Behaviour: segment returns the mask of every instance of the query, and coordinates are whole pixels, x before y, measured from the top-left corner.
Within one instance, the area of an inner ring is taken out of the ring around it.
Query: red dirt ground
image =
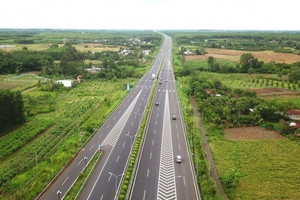
[[[299,92],[293,91],[287,89],[279,88],[257,88],[255,89],[248,89],[248,91],[252,91],[256,92],[256,94],[260,97],[267,98],[276,97],[274,96],[287,97],[292,97],[299,96]]]
[[[238,141],[259,140],[279,139],[283,139],[283,138],[278,132],[260,127],[241,127],[237,128],[231,128],[225,129],[225,136],[224,134],[225,139],[229,140]]]
[[[216,58],[222,59],[239,62],[240,57],[242,54],[249,53],[253,54],[253,56],[265,62],[269,62],[274,61],[278,63],[285,63],[289,64],[300,61],[300,55],[298,55],[290,53],[279,53],[271,51],[266,51],[252,52],[236,50],[222,49],[208,48],[204,49],[206,50],[208,54],[204,55],[197,55],[185,56],[186,60],[207,60],[208,56],[212,56]]]

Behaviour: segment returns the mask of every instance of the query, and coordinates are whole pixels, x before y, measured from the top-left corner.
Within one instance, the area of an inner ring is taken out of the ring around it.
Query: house
[[[98,73],[101,69],[102,68],[98,68],[94,66],[90,67],[92,68],[86,68],[85,70],[90,73]]]
[[[295,109],[291,110],[288,110],[286,113],[287,117],[292,120],[299,120],[300,122],[300,109]]]
[[[145,55],[149,55],[151,52],[151,50],[144,50],[141,52]]]
[[[59,80],[55,82],[58,83],[63,84],[64,87],[71,87],[72,86],[72,82],[74,81],[71,80]]]
[[[188,51],[183,52],[183,55],[193,55],[195,53],[191,53],[193,52],[186,50]]]
[[[300,122],[290,122],[289,126],[294,129],[300,128]]]

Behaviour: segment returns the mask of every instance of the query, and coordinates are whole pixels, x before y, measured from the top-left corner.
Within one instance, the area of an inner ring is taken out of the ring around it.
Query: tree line
[[[0,90],[0,135],[6,130],[9,128],[25,122],[24,107],[23,99],[21,93],[19,92],[14,92],[7,90]]]
[[[77,51],[75,47],[70,44],[72,43],[67,43],[61,47],[54,43],[47,51],[28,51],[26,47],[19,51],[8,52],[0,50],[0,74],[18,74],[30,71],[40,71],[41,75],[48,76],[62,76],[75,78],[79,74],[84,75],[86,79],[93,77],[110,79],[115,78],[138,77],[141,75],[133,69],[138,68],[145,67],[145,64],[141,63],[142,54],[140,49],[136,48],[132,53],[126,56],[122,56],[117,52],[110,51],[96,52],[95,53],[89,52],[84,52],[84,53]],[[83,63],[85,59],[96,60],[102,61],[102,63],[95,66],[101,69],[99,74],[94,75],[88,74],[85,69],[92,66],[92,63],[88,64]]]
[[[246,91],[239,89],[232,89],[225,86],[218,80],[212,80],[195,72],[195,74],[190,78],[190,94],[195,96],[198,104],[198,108],[207,121],[211,122],[217,126],[226,127],[254,126],[262,124],[266,124],[270,128],[274,128],[272,123],[280,122],[279,126],[281,133],[289,133],[292,131],[285,122],[286,118],[284,114],[285,111],[292,108],[291,105],[280,105],[273,101],[266,101],[257,97],[255,92]]]

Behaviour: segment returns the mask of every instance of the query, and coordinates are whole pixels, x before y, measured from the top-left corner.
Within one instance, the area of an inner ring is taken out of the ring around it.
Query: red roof
[[[300,128],[300,122],[293,122],[295,125],[292,126],[290,125],[291,128],[296,129]]]
[[[208,93],[206,94],[211,94],[212,93],[211,89],[207,88],[204,90]]]
[[[300,110],[299,109],[295,109],[293,110],[289,110],[285,113],[288,115],[300,115]]]

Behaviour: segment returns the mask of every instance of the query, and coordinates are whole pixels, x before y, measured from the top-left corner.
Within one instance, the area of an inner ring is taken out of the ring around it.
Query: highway
[[[183,121],[181,115],[174,77],[171,65],[171,51],[172,43],[170,37],[165,36],[166,42],[166,52],[163,63],[163,67],[160,75],[161,81],[156,90],[154,102],[158,102],[159,106],[154,104],[146,134],[143,148],[141,154],[136,175],[131,192],[130,199],[135,200],[148,200],[159,199],[163,200],[172,199],[178,199],[182,200],[187,199],[196,200],[200,199],[190,158],[186,138],[186,134],[183,127]],[[183,160],[182,163],[175,163],[175,155],[181,155]],[[175,115],[176,119],[171,118]]]
[[[151,68],[141,79],[128,95],[121,103],[84,147],[73,160],[62,172],[48,188],[45,191],[41,196],[37,197],[37,199],[53,200],[58,199],[63,199],[68,191],[76,181],[79,175],[90,161],[94,154],[99,150],[99,145],[103,153],[101,159],[82,192],[79,199],[103,199],[107,200],[114,199],[116,193],[119,189],[121,180],[125,171],[132,147],[142,119],[144,116],[144,112],[155,81],[150,78],[153,73],[157,74],[162,61],[166,45],[166,41],[164,41],[162,47]]]

